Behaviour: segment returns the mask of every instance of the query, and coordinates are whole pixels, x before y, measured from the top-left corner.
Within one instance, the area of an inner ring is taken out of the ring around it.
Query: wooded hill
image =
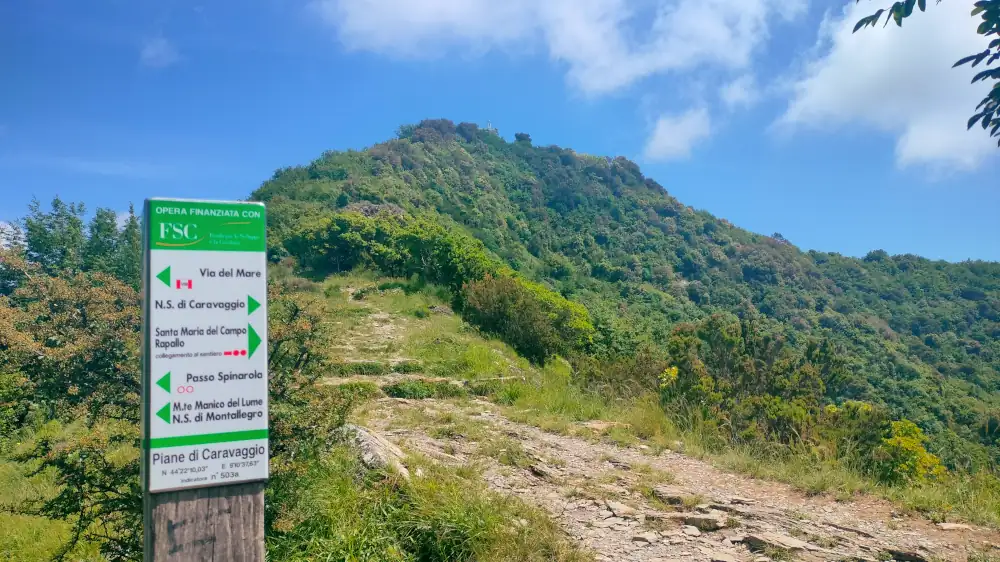
[[[585,155],[558,146],[534,147],[528,134],[518,134],[513,144],[473,124],[430,120],[400,128],[396,138],[361,151],[328,152],[307,166],[280,169],[251,196],[269,204],[271,259],[292,260],[320,275],[364,265],[379,268],[392,275],[416,275],[451,287],[470,321],[511,341],[523,354],[541,361],[552,352],[572,358],[580,385],[627,395],[659,388],[667,402],[683,403],[736,440],[769,440],[790,444],[814,442],[826,420],[849,411],[856,420],[863,401],[890,418],[911,420],[931,437],[927,447],[952,469],[977,470],[1000,459],[1000,264],[987,262],[950,263],[874,250],[861,259],[823,252],[802,252],[779,234],[761,236],[679,202],[628,159]],[[510,320],[533,310],[541,315],[533,328]]]

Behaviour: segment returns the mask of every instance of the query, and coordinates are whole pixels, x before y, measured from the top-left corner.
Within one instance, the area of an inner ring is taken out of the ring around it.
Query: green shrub
[[[474,381],[469,383],[469,392],[477,396],[485,396],[502,405],[512,405],[516,402],[528,391],[525,384],[519,381],[510,382],[494,380],[495,381]]]
[[[407,278],[416,274],[424,282],[444,285],[457,295],[465,283],[481,278],[488,273],[497,273],[510,271],[498,260],[489,254],[482,242],[452,229],[447,229],[432,221],[424,218],[386,214],[370,217],[355,213],[347,212],[302,221],[295,233],[285,241],[285,248],[300,260],[301,265],[319,274],[349,271],[359,266],[371,267],[387,275]]]
[[[401,361],[392,365],[392,371],[398,373],[405,374],[422,372],[425,369],[419,361]]]
[[[0,436],[10,436],[23,426],[30,410],[29,389],[28,380],[20,374],[14,373],[0,373]],[[0,451],[3,447],[2,438],[0,438]]]
[[[891,422],[891,433],[874,452],[872,470],[879,481],[890,484],[901,484],[911,482],[920,482],[944,476],[944,468],[937,457],[926,450],[923,446],[927,439],[922,430],[909,420]]]
[[[539,285],[511,277],[495,277],[488,275],[481,280],[472,282],[465,286],[463,293],[464,308],[463,316],[471,323],[490,333],[494,333],[528,359],[541,363],[551,356],[585,348],[592,340],[594,329],[586,309]]]
[[[423,289],[425,283],[438,284],[449,289],[463,307],[466,319],[484,330],[498,335],[527,357],[541,363],[550,355],[584,349],[592,343],[594,331],[589,315],[584,307],[541,285],[512,277],[513,272],[485,248],[481,241],[423,218],[397,215],[381,215],[369,217],[353,213],[341,213],[302,222],[296,233],[285,241],[285,247],[304,267],[318,274],[345,271],[361,266],[372,267],[387,275],[415,279],[409,282],[393,281],[364,287],[353,294],[359,300],[375,291],[396,288],[409,292]]]
[[[346,398],[348,398],[357,404],[382,396],[383,392],[375,383],[364,381],[354,381],[343,384],[337,385],[334,387]]]

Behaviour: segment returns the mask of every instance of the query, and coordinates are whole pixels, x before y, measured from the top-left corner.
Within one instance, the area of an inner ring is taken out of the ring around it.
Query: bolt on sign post
[[[147,562],[180,562],[205,561],[264,562],[264,486],[269,474],[265,207],[261,203],[150,199],[144,204],[143,349],[143,419],[144,557]]]

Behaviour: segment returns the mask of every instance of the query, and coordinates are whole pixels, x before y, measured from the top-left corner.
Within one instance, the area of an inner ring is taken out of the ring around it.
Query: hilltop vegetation
[[[444,119],[401,127],[397,138],[362,151],[328,152],[308,166],[280,169],[252,195],[270,206],[272,260],[293,258],[317,274],[348,270],[359,264],[446,282],[455,291],[459,309],[468,301],[456,285],[507,276],[587,308],[583,331],[548,351],[571,355],[581,384],[626,395],[661,385],[662,366],[678,368],[683,391],[669,391],[667,401],[698,404],[702,414],[739,439],[815,442],[824,406],[866,402],[882,412],[881,417],[910,420],[929,437],[928,448],[953,470],[991,468],[997,459],[998,393],[1000,383],[1000,264],[934,262],[913,255],[891,256],[876,249],[861,260],[830,253],[802,252],[778,234],[767,237],[685,206],[625,158],[598,158],[558,147],[534,147],[527,134],[510,144],[495,133]],[[463,272],[456,279],[434,279],[440,258],[454,265],[466,251],[491,264]],[[442,229],[464,249],[447,256],[421,242],[422,233],[440,242]],[[505,319],[479,324],[501,334],[517,325]],[[411,232],[402,241],[385,232],[400,228]]]

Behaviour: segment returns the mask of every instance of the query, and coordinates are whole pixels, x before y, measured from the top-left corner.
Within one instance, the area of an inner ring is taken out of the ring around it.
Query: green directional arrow
[[[253,298],[253,297],[248,295],[247,299],[248,315],[249,315],[256,311],[260,307],[260,303]]]
[[[170,391],[170,378],[171,374],[168,372],[156,382],[156,385],[160,387],[164,390],[169,393]]]
[[[171,414],[170,403],[167,403],[166,405],[157,412],[156,411],[156,416],[158,417],[168,424],[172,423],[171,422]]]
[[[171,269],[169,265],[155,277],[162,281],[165,285],[170,286],[171,276]]]
[[[248,358],[252,357],[254,353],[261,343],[261,339],[255,330],[254,330],[253,326],[248,324]]]

